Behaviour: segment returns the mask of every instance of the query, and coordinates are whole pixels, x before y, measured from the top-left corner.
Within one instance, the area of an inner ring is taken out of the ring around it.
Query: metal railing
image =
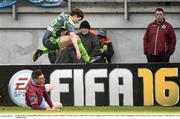
[[[138,2],[180,2],[180,0],[68,0],[69,4],[68,2],[68,10],[70,11],[71,10],[71,6],[72,2],[77,2],[75,3],[80,2],[96,2],[94,3],[101,2],[99,3],[103,2],[101,3],[106,2],[112,2],[110,3],[115,2],[119,2],[124,3],[124,17],[127,21],[129,17],[128,7],[128,3],[132,3],[133,1],[133,3]]]
[[[119,2],[124,4],[124,17],[127,21],[129,17],[128,4],[130,3],[134,3],[139,2],[137,3],[142,2],[144,3],[149,2],[180,2],[180,0],[68,0],[68,11],[71,11],[72,7],[72,3],[90,2],[91,4],[91,2],[94,3],[92,2],[96,3],[111,2],[111,3],[115,2]],[[13,19],[16,19],[17,18],[16,11],[16,5],[12,5],[12,13]]]

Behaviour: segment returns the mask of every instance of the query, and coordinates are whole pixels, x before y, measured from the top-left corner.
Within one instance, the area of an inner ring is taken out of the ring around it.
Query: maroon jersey
[[[45,86],[43,85],[38,85],[34,82],[35,81],[31,79],[28,84],[26,89],[25,98],[25,99],[27,106],[31,107],[33,109],[45,109],[44,107],[40,107],[41,102],[43,101],[43,96],[45,100],[49,105],[51,107],[53,107],[52,103],[49,96],[48,95],[48,94],[45,89]]]

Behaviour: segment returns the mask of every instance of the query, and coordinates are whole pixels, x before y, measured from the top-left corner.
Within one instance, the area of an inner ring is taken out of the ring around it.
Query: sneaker
[[[92,57],[89,62],[89,64],[95,63],[97,61],[101,59],[101,56],[95,56],[97,57]]]
[[[38,48],[33,56],[33,61],[35,62],[43,53],[43,51],[39,49]]]

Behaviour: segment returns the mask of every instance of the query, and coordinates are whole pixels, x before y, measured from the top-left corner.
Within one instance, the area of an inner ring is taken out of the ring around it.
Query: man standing
[[[147,57],[147,59],[148,63],[153,62],[169,62],[170,56],[174,53],[176,42],[176,37],[175,32],[173,28],[170,23],[166,22],[165,18],[164,17],[164,10],[161,8],[157,8],[155,11],[155,21],[149,24],[145,33],[144,38],[144,53]]]

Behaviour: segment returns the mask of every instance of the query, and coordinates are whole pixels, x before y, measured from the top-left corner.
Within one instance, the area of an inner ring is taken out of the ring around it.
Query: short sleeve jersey
[[[59,37],[61,32],[65,30],[67,30],[69,32],[74,32],[75,30],[75,28],[74,24],[71,19],[70,15],[66,12],[63,12],[57,16],[50,24],[47,29],[52,32],[52,36],[56,38]]]

